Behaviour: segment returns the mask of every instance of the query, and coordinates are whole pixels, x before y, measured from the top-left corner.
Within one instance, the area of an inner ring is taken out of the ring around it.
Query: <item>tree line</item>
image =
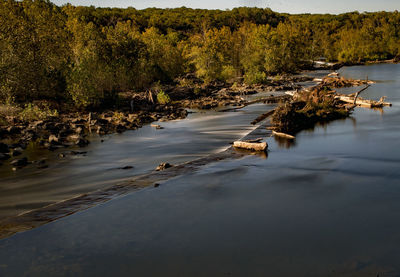
[[[350,64],[394,58],[400,56],[400,16],[398,12],[360,13],[356,12],[337,15],[293,15],[276,13],[269,9],[251,8],[236,8],[232,10],[198,10],[186,8],[168,9],[101,8],[66,5],[59,7],[46,0],[0,0],[0,102],[4,104],[14,103],[19,104],[40,100],[68,103],[80,108],[93,108],[117,101],[118,92],[129,91],[141,91],[152,86],[155,82],[170,83],[178,77],[188,73],[193,73],[204,82],[242,80],[248,84],[265,83],[269,76],[295,72],[310,65],[314,60],[324,57],[329,61],[337,61]]]

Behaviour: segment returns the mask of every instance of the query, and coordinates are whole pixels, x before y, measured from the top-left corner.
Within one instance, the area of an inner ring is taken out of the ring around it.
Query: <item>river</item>
[[[270,137],[268,159],[252,156],[212,163],[195,172],[166,181],[157,188],[149,187],[24,233],[0,241],[0,276],[217,276],[399,276],[400,272],[400,138],[400,65],[380,64],[371,66],[347,67],[340,70],[342,75],[353,78],[367,78],[379,81],[361,95],[366,98],[378,99],[385,95],[393,107],[382,110],[356,109],[352,117],[302,132],[297,136],[295,144],[285,148]],[[266,106],[256,105],[243,111],[220,116],[236,116],[231,122],[237,123],[223,140],[231,139],[249,131],[251,126],[240,123],[243,117],[252,117]],[[186,143],[186,139],[203,141],[192,134],[172,146],[178,148]],[[217,151],[225,146],[216,142],[217,148],[202,150],[202,153]],[[169,131],[167,144],[179,135]],[[123,160],[119,164],[133,164],[139,166],[137,162]],[[205,127],[212,124],[213,117],[203,123]],[[191,155],[193,148],[188,147],[186,154]],[[161,159],[176,161],[169,156]],[[180,125],[183,121],[168,123]]]
[[[22,213],[86,193],[120,183],[133,177],[154,170],[161,162],[168,162],[172,164],[178,164],[221,151],[229,147],[229,143],[242,137],[254,129],[250,122],[267,109],[273,109],[272,105],[257,104],[235,112],[199,111],[192,112],[186,119],[158,123],[165,129],[157,130],[149,125],[134,131],[100,137],[96,136],[91,137],[91,144],[87,147],[80,149],[64,149],[52,152],[39,149],[35,147],[28,148],[26,155],[30,160],[46,159],[50,167],[45,169],[38,169],[35,165],[13,172],[10,166],[0,166],[0,219]],[[64,158],[59,158],[59,154],[71,152],[71,150],[88,152],[83,155],[68,155]],[[133,167],[125,170],[120,168]],[[258,96],[249,96],[251,99]]]

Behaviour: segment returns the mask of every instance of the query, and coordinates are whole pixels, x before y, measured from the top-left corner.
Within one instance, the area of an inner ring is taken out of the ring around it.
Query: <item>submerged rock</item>
[[[174,166],[168,163],[161,163],[156,169],[156,171],[162,171],[169,168],[173,167]]]
[[[132,169],[135,167],[131,166],[127,166],[123,167],[119,168],[119,169],[124,170]]]
[[[23,150],[23,149],[19,147],[14,149],[12,154],[14,157],[18,156],[22,154]]]
[[[17,167],[23,167],[28,165],[28,159],[25,157],[21,159],[16,159],[10,162],[11,165]]]

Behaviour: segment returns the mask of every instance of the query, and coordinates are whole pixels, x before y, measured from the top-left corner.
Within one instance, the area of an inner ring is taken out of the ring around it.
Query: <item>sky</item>
[[[150,7],[168,8],[181,7],[183,6],[193,8],[216,9],[231,9],[235,7],[244,6],[254,7],[255,6],[264,8],[268,7],[277,12],[296,13],[331,13],[335,14],[352,11],[389,11],[400,10],[400,0],[115,0],[111,1],[103,0],[52,0],[55,4],[60,5],[68,3],[75,5],[81,5],[88,6],[92,5],[102,7],[133,7],[138,9],[142,9]]]

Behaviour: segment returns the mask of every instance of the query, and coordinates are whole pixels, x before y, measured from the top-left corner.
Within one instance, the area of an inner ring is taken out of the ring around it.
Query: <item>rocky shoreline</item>
[[[122,109],[99,112],[73,113],[65,113],[55,117],[51,117],[45,120],[24,121],[16,117],[10,116],[3,119],[8,124],[0,127],[0,165],[9,163],[14,171],[21,169],[30,164],[34,164],[40,169],[48,167],[46,160],[28,160],[23,154],[29,144],[35,143],[40,149],[54,151],[58,149],[66,149],[70,147],[86,147],[90,142],[90,136],[94,134],[101,136],[116,133],[121,133],[128,130],[135,130],[155,121],[166,121],[185,118],[188,114],[187,109],[198,109],[202,110],[213,109],[220,107],[241,107],[250,103],[242,97],[261,92],[299,89],[300,87],[297,83],[303,81],[309,81],[313,78],[305,76],[296,77],[292,76],[284,76],[279,78],[271,79],[268,84],[248,86],[244,85],[230,85],[216,82],[207,85],[171,86],[165,86],[161,88],[171,97],[171,102],[167,104],[160,104],[153,101],[152,97],[145,93],[128,93],[123,96]],[[84,151],[71,151],[66,154],[60,154],[60,159],[68,155],[75,155],[84,154]],[[274,102],[274,97],[270,97],[266,100]]]

